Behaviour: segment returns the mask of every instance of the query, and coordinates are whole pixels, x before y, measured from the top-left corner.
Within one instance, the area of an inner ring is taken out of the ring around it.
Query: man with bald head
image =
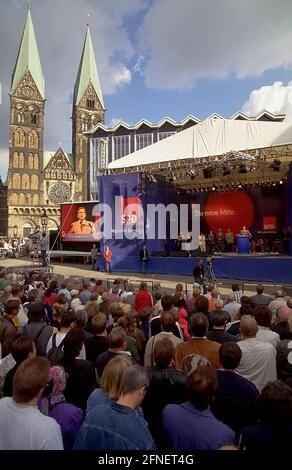
[[[281,340],[290,339],[292,339],[292,333],[289,327],[288,323],[288,319],[292,311],[287,305],[278,308],[276,314],[276,320],[274,325],[272,325],[271,330],[279,334]]]
[[[276,313],[279,308],[287,305],[287,303],[285,299],[285,293],[283,289],[279,289],[275,292],[274,297],[274,298],[268,305],[268,306],[272,313],[272,324],[276,319]]]
[[[227,300],[227,304],[225,305],[224,309],[229,315],[231,319],[231,322],[234,321],[234,318],[238,312],[241,306],[241,304],[240,303],[236,301],[236,298],[234,293],[230,293],[228,296]]]
[[[258,329],[257,323],[254,317],[250,315],[245,315],[241,318],[240,327],[240,332],[243,339],[237,343],[242,352],[242,357],[239,365],[237,369],[238,373],[255,384],[259,391],[261,391],[267,382],[277,380],[276,365],[276,349],[269,343],[264,342],[257,339],[256,336]]]

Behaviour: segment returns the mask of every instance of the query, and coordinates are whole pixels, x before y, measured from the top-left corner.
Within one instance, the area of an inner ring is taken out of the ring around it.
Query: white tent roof
[[[212,156],[221,155],[231,151],[243,151],[251,149],[269,148],[292,143],[292,124],[284,122],[250,121],[236,120],[211,119],[213,120],[207,120],[136,152],[130,154],[109,164],[108,169],[114,169],[132,167],[196,157],[200,158]]]

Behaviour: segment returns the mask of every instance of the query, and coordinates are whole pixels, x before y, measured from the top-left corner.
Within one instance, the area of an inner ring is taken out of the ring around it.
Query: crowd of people
[[[0,401],[0,450],[42,450],[165,450],[174,452],[195,450],[288,448],[292,435],[292,301],[282,288],[271,296],[265,295],[263,285],[257,285],[255,294],[248,297],[234,284],[224,301],[214,283],[209,284],[205,295],[199,284],[195,283],[191,295],[187,295],[181,282],[172,290],[163,288],[156,281],[150,291],[145,281],[136,288],[127,280],[116,279],[110,288],[103,282],[94,278],[78,288],[70,288],[70,279],[60,281],[43,273],[9,273],[4,270],[0,272],[0,380],[2,397]]]

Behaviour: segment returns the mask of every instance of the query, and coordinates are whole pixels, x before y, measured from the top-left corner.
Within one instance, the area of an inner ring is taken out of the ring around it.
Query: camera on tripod
[[[206,259],[206,271],[205,278],[208,280],[215,281],[216,279],[213,267],[213,260],[211,256],[208,256]]]

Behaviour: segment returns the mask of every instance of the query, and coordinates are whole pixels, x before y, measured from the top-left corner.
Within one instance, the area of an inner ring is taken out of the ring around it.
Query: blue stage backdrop
[[[252,233],[254,238],[262,238],[273,240],[282,237],[283,229],[292,224],[292,171],[290,167],[287,184],[270,187],[259,186],[240,191],[198,193],[194,195],[184,193],[178,194],[170,183],[158,178],[156,183],[149,182],[147,176],[137,173],[129,173],[103,176],[98,178],[100,204],[108,204],[112,209],[112,215],[121,223],[120,227],[115,227],[113,222],[113,232],[109,233],[102,242],[101,246],[109,246],[113,253],[112,265],[114,270],[130,272],[140,271],[139,251],[145,242],[150,252],[150,257],[152,251],[164,251],[163,241],[157,237],[153,240],[147,239],[147,232],[146,205],[151,204],[189,204],[200,204],[201,218],[200,217],[201,229],[205,234],[211,229],[217,231],[220,227],[225,233],[228,227],[236,234],[244,224]],[[219,276],[247,279],[249,275],[246,271],[247,267],[252,269],[255,280],[270,280],[287,282],[290,277],[287,273],[287,262],[283,261],[255,259],[249,261],[236,258],[227,260],[223,258],[216,263],[215,272]],[[195,259],[161,259],[152,257],[148,262],[148,272],[191,275]],[[126,238],[119,239],[119,233],[124,229],[130,234],[137,230],[140,237],[130,240]],[[272,268],[272,264],[277,268],[284,269],[284,273],[267,273],[266,268]],[[174,240],[170,240],[168,249],[172,252],[175,248]],[[166,235],[169,239],[169,219],[166,225]],[[121,198],[115,208],[115,196]],[[105,215],[103,224],[111,223]],[[142,206],[144,210],[144,218],[139,211]],[[193,222],[189,218],[189,230]],[[289,248],[292,255],[292,240]]]

